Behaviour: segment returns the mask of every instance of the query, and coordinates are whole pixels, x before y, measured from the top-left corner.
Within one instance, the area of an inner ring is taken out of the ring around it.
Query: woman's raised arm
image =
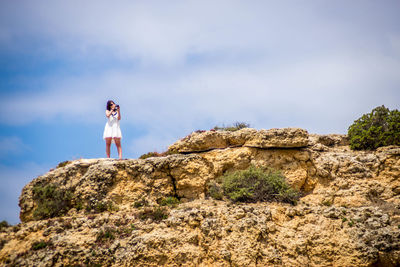
[[[111,110],[109,111],[110,110],[106,110],[106,116],[107,118],[111,116],[112,112]]]

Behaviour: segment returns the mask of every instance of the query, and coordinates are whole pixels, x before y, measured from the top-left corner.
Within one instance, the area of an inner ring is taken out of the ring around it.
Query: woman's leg
[[[105,138],[106,142],[106,152],[107,158],[110,158],[110,150],[112,139],[113,138]]]
[[[115,143],[117,147],[119,158],[120,159],[122,159],[122,151],[121,142],[121,138],[114,138]]]

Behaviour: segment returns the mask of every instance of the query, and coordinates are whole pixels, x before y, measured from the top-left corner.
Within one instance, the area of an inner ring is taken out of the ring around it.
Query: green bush
[[[146,159],[152,157],[160,157],[161,155],[160,153],[156,152],[150,152],[146,153],[140,156],[139,159]]]
[[[34,219],[46,219],[64,215],[73,207],[72,203],[73,193],[67,190],[62,190],[58,188],[53,184],[49,184],[44,186],[39,184],[33,187],[33,198],[36,204],[36,207],[33,214]]]
[[[106,201],[94,201],[96,202],[90,201],[86,201],[86,204],[85,209],[87,213],[92,213],[90,212],[97,213],[101,213],[107,211],[111,212],[115,211],[119,211],[119,207],[115,205],[112,201],[108,200]]]
[[[0,222],[0,231],[4,229],[5,228],[6,228],[10,227],[9,223],[6,221],[4,220]]]
[[[99,231],[97,234],[96,238],[96,242],[101,243],[103,243],[110,240],[114,240],[115,239],[115,235],[117,231],[114,228],[110,227],[105,227],[104,229]]]
[[[33,243],[31,248],[34,250],[39,250],[51,245],[51,244],[50,240],[49,242],[41,241],[37,241]]]
[[[0,251],[2,249],[7,242],[6,240],[0,239]]]
[[[64,167],[72,162],[70,161],[67,160],[67,161],[60,162],[57,166],[56,168],[60,168]]]
[[[133,207],[138,208],[145,207],[143,206],[148,206],[149,204],[147,200],[143,197],[142,199],[135,202],[134,201]]]
[[[348,129],[348,135],[350,142],[350,146],[352,150],[375,149],[382,146],[395,145],[400,145],[400,112],[396,109],[391,111],[384,106],[374,108],[371,113],[365,114],[354,122]]]
[[[159,204],[159,205],[164,206],[170,206],[174,207],[180,203],[180,200],[178,198],[174,197],[169,196],[171,197],[167,197],[163,199],[161,199],[161,200]]]
[[[250,124],[243,122],[236,122],[232,125],[234,126],[215,126],[213,129],[213,130],[218,131],[236,131],[245,128],[249,128],[250,126]]]
[[[269,201],[276,201],[294,204],[296,203],[299,197],[299,193],[288,185],[284,176],[280,172],[271,170],[265,170],[252,166],[245,170],[228,173],[222,177],[223,182],[222,186],[224,194],[230,199],[235,202],[246,202]]]
[[[160,222],[161,221],[168,218],[168,214],[169,216],[167,209],[163,207],[156,207],[154,208],[146,208],[143,210],[138,214],[140,219],[142,220],[151,219],[154,221]]]
[[[146,159],[152,157],[162,157],[170,155],[179,154],[177,151],[169,150],[167,150],[167,151],[159,153],[160,152],[149,152],[144,154],[139,157],[139,159]]]
[[[213,181],[208,184],[208,195],[214,199],[218,200],[222,200],[223,198],[223,191],[220,185]]]

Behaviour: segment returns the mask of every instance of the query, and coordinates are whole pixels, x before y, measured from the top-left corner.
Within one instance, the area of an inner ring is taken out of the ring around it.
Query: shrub
[[[245,128],[249,128],[250,126],[250,124],[243,122],[236,122],[232,125],[234,126],[216,126],[212,129],[214,130],[219,131],[236,131]]]
[[[139,159],[146,159],[152,157],[162,157],[170,155],[179,154],[179,152],[171,150],[167,150],[167,151],[161,153],[157,152],[149,152],[144,154],[139,157]]]
[[[33,198],[37,205],[33,213],[34,219],[46,219],[55,217],[63,215],[72,207],[72,201],[73,195],[71,191],[58,189],[54,184],[50,184],[45,186],[39,185],[34,186],[33,191]]]
[[[0,251],[2,249],[7,242],[6,240],[0,239]]]
[[[178,204],[180,203],[179,199],[175,197],[170,197],[172,196],[168,197],[163,199],[162,198],[159,204],[162,206],[170,206],[174,207]]]
[[[223,182],[222,186],[224,194],[230,199],[235,202],[246,202],[269,201],[276,201],[294,204],[296,203],[300,194],[288,185],[285,178],[280,172],[271,170],[264,171],[266,170],[252,166],[246,170],[238,171],[225,174],[222,178]]]
[[[142,199],[135,202],[134,202],[133,206],[136,208],[140,208],[146,206],[148,206],[149,203],[148,202],[145,198],[142,198]]]
[[[105,227],[104,229],[99,231],[96,237],[96,242],[101,243],[102,243],[109,240],[114,240],[115,238],[115,234],[117,231],[113,228],[109,227]]]
[[[223,198],[223,191],[220,185],[213,181],[208,184],[208,195],[214,199],[218,200],[222,200]]]
[[[169,215],[166,208],[160,207],[156,207],[154,208],[146,208],[142,211],[139,214],[139,218],[142,220],[151,219],[158,222],[168,218],[168,214]]]
[[[331,199],[326,199],[322,201],[321,204],[325,206],[332,206],[332,204],[333,204]]]
[[[99,201],[94,203],[92,202],[88,202],[86,206],[86,211],[89,212],[93,211],[95,213],[101,213],[105,211],[110,211],[108,212],[117,211],[120,209],[118,207],[114,205],[112,201]]]
[[[400,145],[400,113],[397,109],[391,111],[384,106],[374,108],[371,113],[365,114],[354,122],[348,129],[348,135],[351,149],[355,150],[370,149],[375,149],[382,146],[395,145]]]
[[[159,157],[161,156],[160,153],[156,152],[150,152],[146,153],[140,156],[139,159],[144,159],[152,157]]]
[[[0,231],[4,229],[5,228],[11,227],[10,226],[7,221],[4,220],[0,222]]]
[[[72,162],[70,161],[67,160],[67,161],[60,162],[57,166],[56,168],[60,168],[64,167],[70,163]]]
[[[39,250],[45,248],[50,245],[51,245],[51,244],[50,240],[49,242],[41,241],[37,241],[33,243],[31,248],[34,250]]]

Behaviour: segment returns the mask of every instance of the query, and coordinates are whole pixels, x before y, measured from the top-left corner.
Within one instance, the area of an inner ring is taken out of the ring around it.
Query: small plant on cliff
[[[104,243],[107,241],[113,240],[115,239],[116,229],[106,226],[108,227],[106,227],[98,232],[96,238],[96,242],[99,243]]]
[[[109,201],[99,201],[91,202],[93,201],[88,201],[86,205],[86,212],[88,213],[92,212],[97,213],[101,213],[107,211],[111,212],[120,210],[119,209],[118,206],[114,205],[114,203],[113,202],[108,200]]]
[[[34,250],[39,250],[47,247],[51,245],[52,244],[51,241],[46,242],[44,241],[37,241],[33,243],[31,248]]]
[[[144,159],[152,157],[160,157],[161,155],[160,153],[156,152],[150,152],[146,153],[140,156],[139,159]]]
[[[374,108],[371,113],[365,114],[354,122],[348,129],[348,134],[350,142],[350,147],[354,150],[371,149],[375,149],[382,146],[395,145],[400,145],[400,111],[396,110],[391,111],[384,106]]]
[[[39,184],[33,187],[33,198],[37,206],[33,213],[34,219],[44,219],[51,218],[63,215],[73,206],[71,201],[73,197],[73,195],[71,191],[58,189],[57,186],[53,184],[49,184],[44,186]]]
[[[7,240],[0,239],[0,251],[2,249],[7,242]]]
[[[143,206],[148,206],[149,204],[147,200],[143,197],[142,199],[135,202],[134,201],[133,207],[138,208],[145,207]]]
[[[170,150],[166,150],[168,151],[162,152],[161,153],[154,151],[156,152],[149,152],[144,154],[139,157],[139,159],[146,159],[152,157],[162,157],[170,155],[179,154],[177,151]]]
[[[61,162],[57,165],[57,168],[61,168],[64,167],[70,163],[71,163],[71,161],[67,161],[69,160]]]
[[[250,126],[250,124],[243,122],[236,122],[231,126],[216,126],[212,129],[214,130],[217,131],[236,131],[245,128],[249,128]]]
[[[4,220],[0,222],[0,231],[1,231],[6,228],[10,227],[10,226],[7,221]]]
[[[159,222],[165,219],[167,219],[169,214],[168,213],[167,209],[163,207],[153,207],[151,208],[146,208],[140,212],[138,214],[140,219],[142,220],[151,219],[154,221]]]
[[[224,194],[230,199],[235,202],[246,202],[269,201],[273,201],[284,202],[294,204],[296,203],[299,197],[299,193],[288,185],[284,176],[279,171],[265,170],[252,166],[245,170],[244,170],[227,173],[222,178],[223,182],[222,186]]]
[[[223,198],[223,192],[222,188],[219,184],[214,181],[212,181],[208,183],[208,195],[214,199],[218,200],[222,200]]]
[[[169,197],[164,198],[159,201],[159,205],[163,206],[167,206],[176,207],[180,202],[180,200],[178,198],[169,196]]]

